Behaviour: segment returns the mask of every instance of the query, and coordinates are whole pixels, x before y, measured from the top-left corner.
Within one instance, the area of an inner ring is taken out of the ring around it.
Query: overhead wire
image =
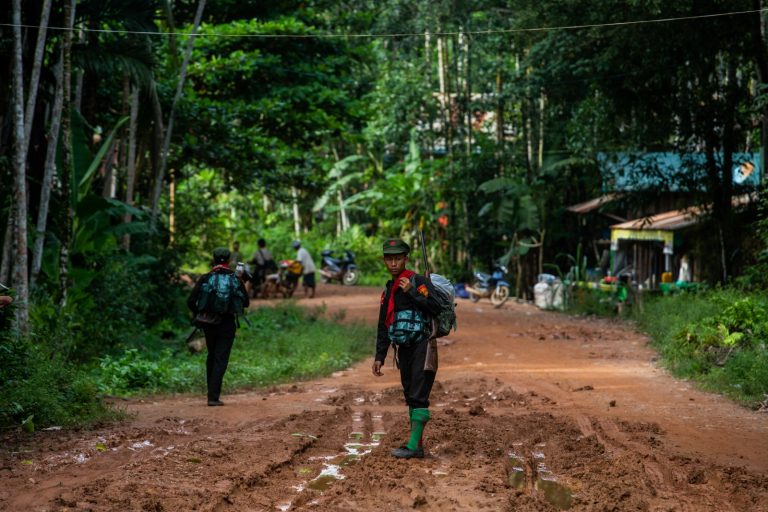
[[[320,39],[343,38],[382,38],[425,37],[425,32],[379,33],[340,33],[288,34],[244,33],[207,33],[144,31],[105,28],[99,29],[84,27],[67,28],[63,27],[48,27],[48,30],[64,31],[68,30],[89,33],[102,33],[132,35],[197,37],[220,38],[254,38],[277,39]],[[676,22],[753,14],[765,12],[768,8],[748,10],[675,17],[640,20],[546,27],[539,27],[479,30],[429,32],[431,36],[482,35],[506,34],[571,30],[579,30],[593,28],[601,28]],[[36,25],[0,23],[0,27],[17,27],[35,29]]]

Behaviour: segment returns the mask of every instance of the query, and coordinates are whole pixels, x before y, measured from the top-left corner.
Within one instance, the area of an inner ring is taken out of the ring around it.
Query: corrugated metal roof
[[[663,213],[643,218],[633,220],[611,226],[611,229],[653,230],[678,230],[696,223],[701,213],[701,209],[696,207],[685,210],[677,210]]]
[[[653,230],[665,230],[672,231],[681,229],[695,224],[699,221],[703,211],[702,207],[691,207],[686,209],[670,211],[643,218],[633,220],[610,226],[612,229]],[[732,198],[732,205],[736,207],[748,204],[753,198],[751,194],[746,194]]]
[[[567,210],[579,214],[583,214],[594,210],[605,204],[613,201],[619,198],[621,194],[611,193],[574,205],[567,207]]]

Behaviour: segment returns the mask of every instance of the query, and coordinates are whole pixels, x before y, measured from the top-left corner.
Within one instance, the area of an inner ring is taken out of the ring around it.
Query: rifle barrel
[[[423,260],[424,266],[424,274],[429,281],[430,277],[429,267],[424,232],[421,230],[419,230],[420,238],[420,242]]]

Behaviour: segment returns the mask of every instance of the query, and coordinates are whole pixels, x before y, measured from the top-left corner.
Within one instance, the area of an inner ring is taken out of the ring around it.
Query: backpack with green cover
[[[224,272],[212,272],[201,285],[196,303],[197,311],[211,313],[218,315],[229,314],[242,315],[247,298],[243,296],[238,279],[234,273]]]

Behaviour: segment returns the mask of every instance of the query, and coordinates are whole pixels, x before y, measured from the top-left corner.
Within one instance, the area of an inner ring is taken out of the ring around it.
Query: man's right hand
[[[381,361],[374,361],[373,365],[372,366],[372,374],[378,377],[384,375],[381,371],[382,365],[383,367],[383,362]]]

